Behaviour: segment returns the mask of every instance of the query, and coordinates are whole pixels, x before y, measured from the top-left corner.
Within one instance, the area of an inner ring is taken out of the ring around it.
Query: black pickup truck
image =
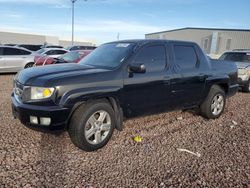
[[[38,129],[63,129],[68,131],[73,143],[80,148],[87,151],[97,150],[105,145],[111,137],[114,129],[122,130],[123,117],[127,118],[177,109],[197,108],[205,118],[216,118],[220,116],[224,109],[227,97],[234,95],[238,91],[237,76],[237,66],[231,62],[209,59],[202,51],[197,44],[190,42],[159,40],[127,40],[103,44],[78,64],[68,64],[29,68],[18,73],[14,80],[14,89],[12,95],[12,106],[14,117],[19,118],[22,123],[31,128]]]

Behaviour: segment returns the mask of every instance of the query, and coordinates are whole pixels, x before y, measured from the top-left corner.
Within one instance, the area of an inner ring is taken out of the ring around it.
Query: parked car
[[[16,46],[18,44],[4,44],[4,46]]]
[[[65,48],[63,46],[57,45],[43,45],[42,48]]]
[[[238,68],[238,81],[240,86],[244,92],[250,92],[250,50],[246,50],[240,49],[239,50],[235,50],[228,52],[226,52],[218,59],[223,60],[234,61],[236,64]]]
[[[39,61],[39,59],[46,57],[57,58],[62,55],[68,52],[69,51],[64,49],[58,48],[43,48],[39,50],[35,53],[34,63],[35,62]]]
[[[159,40],[128,40],[108,43],[100,46],[79,63],[74,63],[33,68],[21,71],[14,80],[15,86],[12,96],[13,115],[21,120],[26,126],[37,129],[67,129],[73,143],[78,147],[87,151],[97,150],[107,144],[112,135],[114,129],[122,130],[123,115],[128,118],[141,115],[157,113],[174,109],[199,108],[202,115],[206,118],[211,119],[218,118],[223,112],[226,102],[226,97],[230,97],[238,91],[237,70],[235,63],[231,62],[208,59],[197,44],[190,42]]]
[[[9,72],[17,72],[25,68],[28,68],[33,66],[34,62],[34,57],[31,51],[22,48],[10,46],[0,46],[0,73]]]
[[[45,56],[41,58],[36,61],[34,66],[41,66],[54,64],[65,63],[79,63],[79,61],[85,57],[90,53],[93,52],[90,50],[80,50],[76,51],[72,51],[67,53],[63,55],[58,57],[59,58],[54,58]]]
[[[70,51],[79,50],[93,50],[97,48],[94,46],[87,46],[75,45],[77,46],[73,46],[66,48]]]
[[[42,46],[43,45],[39,45],[27,44],[20,44],[18,45],[17,46],[17,47],[21,47],[29,50],[34,52],[40,50]]]

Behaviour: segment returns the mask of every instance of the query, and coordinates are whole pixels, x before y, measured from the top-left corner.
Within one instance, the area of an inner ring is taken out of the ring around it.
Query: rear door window
[[[147,46],[142,49],[141,50],[135,58],[133,62],[134,63],[140,64],[144,64],[146,68],[146,72],[156,72],[164,70],[166,66],[166,53],[165,46],[163,45],[154,45],[152,46]]]
[[[31,52],[24,50],[20,50],[21,55],[30,55],[31,53]]]
[[[32,53],[29,52],[21,49],[11,48],[5,47],[3,51],[3,55],[28,55]]]
[[[176,65],[181,69],[184,70],[195,69],[197,65],[198,60],[197,57],[195,50],[193,46],[178,45],[174,45],[174,52]]]

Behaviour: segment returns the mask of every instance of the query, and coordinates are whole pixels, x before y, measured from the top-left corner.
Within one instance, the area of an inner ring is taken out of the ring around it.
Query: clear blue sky
[[[120,33],[120,39],[137,38],[144,38],[145,33],[155,32],[165,30],[186,27],[210,27],[250,29],[250,0],[159,0],[78,0],[75,5],[75,34],[77,39],[82,40],[90,38],[96,40],[97,44],[117,39],[117,33]],[[16,32],[25,32],[58,36],[65,39],[70,39],[71,35],[71,5],[70,0],[0,0],[0,30],[6,30]]]

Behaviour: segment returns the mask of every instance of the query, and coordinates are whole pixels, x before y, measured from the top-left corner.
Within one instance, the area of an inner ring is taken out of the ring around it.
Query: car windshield
[[[110,43],[102,45],[96,49],[91,53],[79,62],[81,63],[79,64],[85,65],[98,66],[110,68],[114,68],[120,65],[131,53],[135,45],[132,43]]]
[[[40,54],[41,54],[46,51],[45,50],[44,48],[39,50],[35,53]]]
[[[250,63],[250,53],[246,53],[232,52],[233,53],[229,52],[231,53],[225,53],[218,59],[223,60],[225,60],[237,62],[243,62]]]
[[[63,60],[68,62],[72,62],[80,58],[83,53],[75,52],[77,51],[71,51],[73,52],[69,52],[61,56],[60,55],[60,59],[64,59]]]

